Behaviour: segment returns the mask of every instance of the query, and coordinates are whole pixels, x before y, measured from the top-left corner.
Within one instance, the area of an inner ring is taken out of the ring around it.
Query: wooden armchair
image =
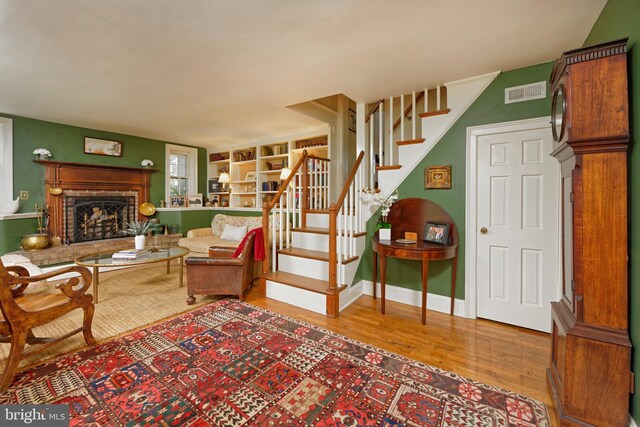
[[[213,247],[209,248],[209,257],[191,257],[186,259],[187,283],[187,304],[192,304],[196,301],[194,295],[238,295],[240,300],[244,300],[244,293],[251,283],[253,278],[254,250],[254,243],[255,235],[249,235],[241,254],[238,258],[231,257],[237,248]]]
[[[0,259],[0,306],[4,319],[0,319],[0,342],[11,342],[10,353],[6,361],[5,369],[0,378],[0,391],[5,391],[13,379],[24,352],[25,344],[43,344],[37,350],[33,349],[32,353],[38,352],[56,343],[82,331],[87,344],[93,346],[96,342],[91,331],[94,310],[93,295],[85,293],[92,281],[92,274],[86,267],[75,266],[64,268],[49,273],[31,276],[25,267],[17,266],[5,267]],[[34,336],[32,328],[45,324],[77,308],[82,308],[84,312],[83,326],[57,338],[39,338]],[[58,276],[70,272],[76,272],[80,274],[80,278],[74,277],[56,286],[61,293],[49,294],[41,293],[27,294],[23,293],[29,284]],[[77,288],[81,280],[82,286]]]

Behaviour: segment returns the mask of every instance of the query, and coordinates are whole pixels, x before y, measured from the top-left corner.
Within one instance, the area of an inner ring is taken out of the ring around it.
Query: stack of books
[[[117,252],[112,255],[112,259],[117,260],[134,260],[146,257],[151,254],[151,249],[127,249],[129,250],[124,250]]]

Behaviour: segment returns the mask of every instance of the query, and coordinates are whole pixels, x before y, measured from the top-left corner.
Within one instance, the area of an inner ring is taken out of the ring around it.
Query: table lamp
[[[220,174],[218,181],[221,185],[222,183],[222,189],[224,193],[225,189],[226,187],[226,191],[230,191],[227,189],[229,188],[230,178],[229,174],[226,172],[224,172]]]

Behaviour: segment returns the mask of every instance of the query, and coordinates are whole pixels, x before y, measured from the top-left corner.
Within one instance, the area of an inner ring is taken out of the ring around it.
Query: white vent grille
[[[527,101],[537,99],[541,99],[546,97],[546,81],[519,86],[508,88],[505,89],[505,104]]]

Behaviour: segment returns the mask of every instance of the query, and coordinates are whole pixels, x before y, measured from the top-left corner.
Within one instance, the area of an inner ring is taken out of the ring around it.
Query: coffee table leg
[[[95,266],[93,268],[93,284],[92,286],[94,299],[95,303],[98,303],[98,294],[99,274],[99,267]]]
[[[183,257],[179,257],[179,286],[180,288],[183,287]]]

